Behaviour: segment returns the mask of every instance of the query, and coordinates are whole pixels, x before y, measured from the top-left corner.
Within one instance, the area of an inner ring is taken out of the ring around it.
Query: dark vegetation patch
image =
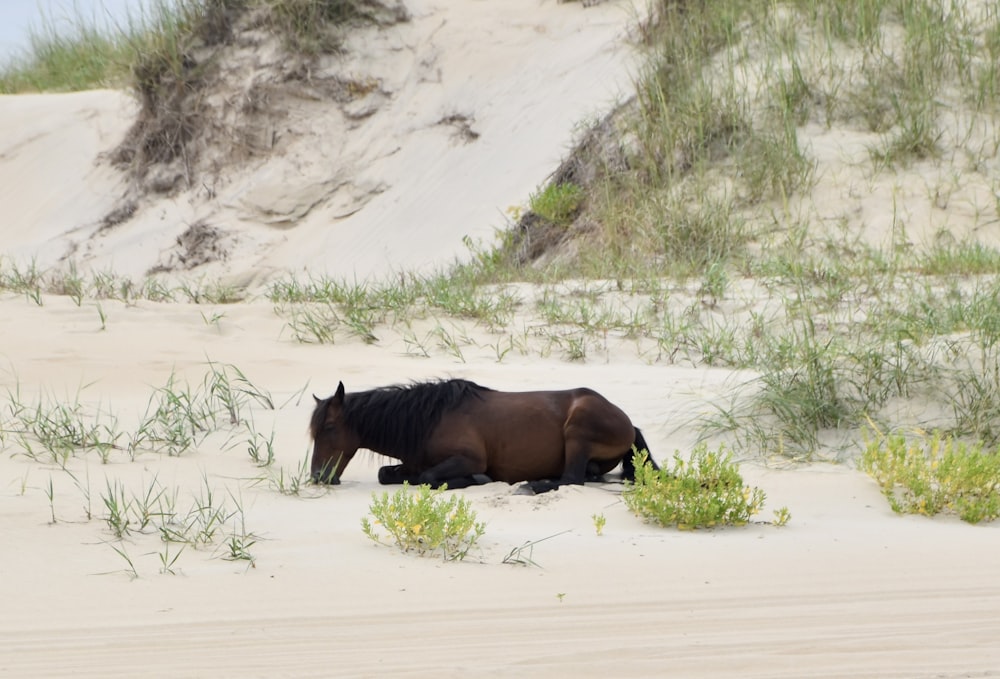
[[[536,196],[543,195],[548,187],[577,187],[578,202],[568,214],[557,217],[541,209],[535,200],[520,216],[506,247],[508,257],[515,266],[547,263],[546,255],[565,250],[578,238],[588,235],[592,236],[595,229],[593,192],[616,175],[627,172],[631,166],[625,147],[624,120],[635,111],[636,102],[634,98],[618,106],[585,131]]]
[[[139,102],[139,113],[127,136],[111,155],[112,162],[132,175],[137,193],[167,193],[196,186],[205,170],[215,170],[253,154],[271,150],[275,141],[272,122],[283,114],[272,107],[274,88],[308,86],[308,96],[346,103],[378,90],[378,83],[358,82],[342,77],[310,77],[319,58],[339,52],[349,31],[371,24],[384,25],[407,20],[405,6],[394,0],[182,0],[169,22],[171,31],[160,31],[156,38],[137,44],[131,66],[131,83]],[[273,49],[278,56],[268,64],[252,57]],[[239,59],[241,51],[251,58]]]
[[[177,247],[166,255],[166,260],[151,268],[147,275],[182,270],[190,270],[208,263],[225,260],[228,256],[228,249],[225,242],[228,237],[227,233],[221,229],[200,221],[193,224],[176,239]]]

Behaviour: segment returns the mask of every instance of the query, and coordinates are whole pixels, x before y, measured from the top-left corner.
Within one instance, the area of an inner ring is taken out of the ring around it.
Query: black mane
[[[481,398],[482,394],[492,390],[462,378],[389,386],[367,391],[345,394],[343,409],[344,421],[358,432],[365,446],[400,459],[407,466],[420,464],[426,441],[444,414],[456,408],[469,397]]]

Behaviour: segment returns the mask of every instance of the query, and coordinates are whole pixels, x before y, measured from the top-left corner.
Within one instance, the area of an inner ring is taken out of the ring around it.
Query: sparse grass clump
[[[128,34],[117,34],[105,26],[82,20],[68,30],[58,28],[48,19],[41,28],[30,33],[28,50],[6,64],[0,65],[0,94],[31,92],[75,91],[100,87],[120,86],[127,81],[129,50]]]
[[[434,490],[425,484],[412,489],[407,483],[392,495],[385,491],[381,496],[374,494],[370,510],[375,522],[364,516],[361,522],[363,531],[369,538],[378,543],[382,542],[377,525],[381,527],[390,536],[397,547],[404,552],[414,551],[419,555],[440,551],[445,560],[462,560],[486,530],[484,524],[476,520],[476,513],[465,499],[453,494],[446,500],[441,496],[446,487]]]
[[[861,458],[861,468],[878,483],[892,510],[897,513],[931,516],[942,512],[953,513],[969,523],[994,520],[1000,516],[1000,448],[988,449],[981,444],[967,444],[949,437],[922,434],[910,439],[900,434],[884,435],[877,433],[876,437],[868,441]]]
[[[202,549],[210,548],[220,551],[222,559],[233,561],[246,561],[252,568],[256,559],[249,549],[257,543],[258,536],[247,530],[245,513],[241,496],[228,491],[229,501],[220,496],[205,476],[201,488],[186,507],[178,501],[179,487],[167,488],[155,477],[138,493],[131,491],[121,481],[106,479],[106,493],[100,493],[105,510],[103,521],[117,544],[109,543],[112,549],[128,563],[128,571],[134,577],[138,577],[135,561],[126,554],[123,540],[155,535],[159,537],[163,551],[157,553],[161,564],[160,573],[175,574],[178,559],[185,548]],[[179,545],[181,549],[171,552],[171,545]]]
[[[675,452],[673,466],[656,470],[647,462],[648,454],[642,451],[636,462],[636,477],[634,482],[627,484],[622,496],[627,507],[645,520],[664,526],[673,526],[683,530],[731,525],[741,526],[746,524],[763,509],[766,494],[758,488],[746,485],[730,453],[722,447],[713,451],[703,444],[695,448],[688,461]],[[781,526],[788,521],[789,513],[783,508],[776,513],[776,523]]]
[[[209,363],[209,369],[200,385],[193,387],[172,374],[166,384],[153,392],[146,410],[137,426],[131,430],[123,428],[109,405],[93,405],[83,402],[79,392],[69,401],[44,395],[34,402],[25,399],[18,385],[7,390],[0,427],[0,444],[8,440],[16,443],[19,453],[36,461],[44,460],[64,468],[78,455],[96,452],[103,464],[108,464],[115,452],[125,452],[133,461],[140,453],[157,452],[178,456],[194,449],[206,436],[223,429],[240,429],[246,432],[248,450],[252,459],[262,466],[269,466],[274,459],[273,432],[269,439],[254,429],[247,412],[252,405],[273,411],[275,405],[269,393],[252,383],[239,368],[233,365]]]

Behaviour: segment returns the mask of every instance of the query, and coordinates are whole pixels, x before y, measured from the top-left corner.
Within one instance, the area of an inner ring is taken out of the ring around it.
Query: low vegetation
[[[529,207],[533,212],[554,225],[565,228],[569,227],[579,212],[583,202],[584,192],[581,186],[569,182],[561,184],[549,184],[529,198]]]
[[[383,543],[383,531],[402,552],[414,552],[419,555],[439,553],[446,560],[463,560],[485,531],[485,525],[477,520],[476,514],[466,499],[456,494],[443,495],[446,485],[435,491],[425,484],[412,489],[407,483],[402,488],[391,495],[386,491],[379,495],[373,493],[370,514],[374,520],[364,516],[360,522],[365,535],[377,543]]]
[[[636,481],[626,484],[622,497],[626,506],[638,516],[658,525],[687,530],[725,526],[744,526],[763,509],[766,496],[762,490],[745,484],[730,453],[723,448],[711,450],[703,444],[695,448],[687,459],[676,453],[671,464],[655,470],[648,462],[648,453],[642,451],[636,460]],[[786,507],[775,511],[775,525],[784,525],[791,517]]]
[[[943,512],[956,514],[964,521],[975,524],[1000,518],[1000,452],[996,447],[988,448],[980,444],[969,444],[936,434],[920,434],[910,437],[899,434],[884,435],[877,431],[867,444],[861,457],[861,467],[878,483],[892,510],[897,513],[930,516]]]
[[[205,68],[192,69],[192,53],[232,40],[235,24],[248,12],[257,12],[256,25],[281,37],[290,51],[299,54],[330,53],[341,48],[344,31],[357,24],[405,20],[406,15],[399,5],[369,0],[337,0],[319,3],[315,0],[157,0],[139,5],[121,20],[103,20],[99,14],[88,16],[80,12],[72,16],[43,15],[43,21],[31,30],[28,49],[0,67],[0,94],[40,91],[66,91],[129,86],[163,104],[164,98],[155,96],[168,81],[181,86],[195,85]]]
[[[144,567],[139,557],[129,554],[129,544],[158,542],[157,548],[142,552],[142,557],[157,556],[160,573],[177,574],[191,551],[253,567],[257,558],[251,550],[260,538],[248,528],[241,488],[227,484],[219,489],[205,474],[198,490],[163,484],[155,473],[137,488],[125,481],[119,465],[136,461],[146,465],[155,454],[166,458],[197,454],[209,437],[216,437],[211,448],[245,448],[256,472],[245,481],[250,486],[263,485],[284,494],[299,495],[309,479],[307,459],[291,471],[275,464],[274,433],[265,436],[254,423],[254,416],[288,405],[275,403],[270,393],[256,385],[235,365],[209,362],[202,381],[192,384],[172,374],[164,386],[152,390],[147,407],[133,426],[123,421],[112,404],[89,400],[84,389],[66,398],[44,393],[29,398],[17,381],[0,402],[0,451],[32,461],[20,483],[20,494],[28,492],[30,471],[47,467],[58,471],[55,480],[51,473],[42,489],[48,501],[51,523],[80,520],[80,516],[67,517],[56,507],[66,505],[68,495],[81,501],[83,521],[101,520],[107,530],[106,544],[125,562],[127,574],[138,578]],[[90,479],[93,461],[101,466],[104,488],[95,492]]]

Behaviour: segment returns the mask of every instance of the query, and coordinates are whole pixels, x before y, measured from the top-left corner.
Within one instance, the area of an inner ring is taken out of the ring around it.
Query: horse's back
[[[564,472],[569,451],[575,446],[587,451],[587,455],[596,460],[615,460],[613,467],[634,441],[634,428],[628,416],[618,407],[594,390],[583,387],[569,390],[512,392],[487,391],[472,399],[443,420],[439,429],[441,445],[454,446],[457,441],[470,448],[479,447],[486,455],[487,474],[496,481],[514,482],[529,479],[556,478]]]

